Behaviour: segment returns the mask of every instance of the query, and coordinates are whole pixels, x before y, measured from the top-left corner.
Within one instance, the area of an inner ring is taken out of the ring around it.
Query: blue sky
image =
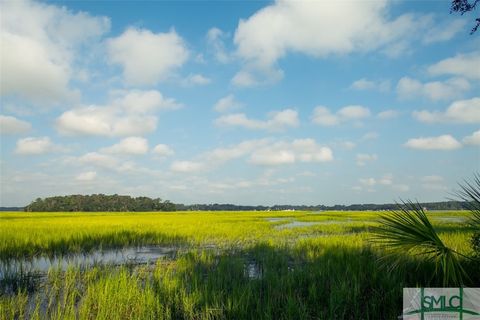
[[[457,184],[480,170],[480,41],[478,35],[469,35],[475,17],[449,15],[449,1],[179,1],[119,2],[67,1],[61,2],[1,1],[1,29],[0,94],[1,164],[0,206],[24,205],[38,197],[69,194],[113,193],[159,197],[181,203],[308,204],[390,203],[401,198],[428,201],[444,201]]]

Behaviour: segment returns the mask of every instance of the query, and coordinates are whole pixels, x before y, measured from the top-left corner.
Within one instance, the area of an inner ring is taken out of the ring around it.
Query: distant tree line
[[[266,206],[257,206],[245,205],[223,204],[191,204],[193,205],[176,204],[177,210],[180,211],[265,211],[270,209],[272,207]]]
[[[263,206],[224,204],[194,204],[190,205],[180,204],[175,204],[167,200],[163,202],[160,198],[154,199],[146,197],[135,197],[116,195],[93,194],[95,195],[75,195],[50,197],[43,199],[38,198],[29,205],[25,207],[0,207],[0,211],[17,211],[22,210],[31,212],[54,211],[60,212],[71,211],[101,211],[109,212],[148,211],[265,211],[269,210],[274,211],[292,210],[309,211],[381,211],[397,209],[397,205],[393,203],[387,204],[368,204],[334,205],[330,206],[322,205],[283,205]],[[420,203],[421,206],[427,210],[461,210],[465,208],[466,203],[458,201],[445,201],[443,202],[434,202]]]
[[[0,212],[2,211],[6,212],[23,211],[24,211],[24,207],[0,207]]]
[[[398,209],[395,203],[390,204],[363,204],[341,205],[325,206],[327,205],[314,205],[310,206],[304,205],[285,205],[263,206],[248,206],[229,204],[196,204],[190,205],[176,204],[177,210],[182,211],[261,211],[269,210],[276,211],[289,210],[312,211],[367,211],[390,210]],[[446,201],[444,202],[435,202],[421,203],[420,205],[427,210],[463,210],[465,203],[457,201]]]
[[[117,195],[92,194],[94,195],[73,195],[48,197],[44,199],[39,198],[24,208],[24,211],[35,212],[63,212],[84,211],[88,212],[97,211],[101,212],[106,211],[116,212],[141,211],[176,211],[176,206],[168,200],[163,202],[160,198],[154,199],[146,197],[136,197]]]

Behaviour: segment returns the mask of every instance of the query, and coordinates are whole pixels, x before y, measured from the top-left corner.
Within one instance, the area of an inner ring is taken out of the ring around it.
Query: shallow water
[[[282,222],[291,220],[291,218],[287,217],[275,217],[273,218],[265,218],[266,221],[274,223],[275,222]]]
[[[296,220],[292,217],[273,217],[269,218],[263,218],[267,221],[273,223],[283,222],[283,223],[275,226],[276,229],[292,228],[299,227],[306,227],[316,225],[342,224],[346,223],[351,222],[351,219],[347,219],[337,220],[333,219],[329,220],[313,221],[302,221]]]
[[[307,227],[320,224],[320,222],[314,222],[296,221],[292,221],[290,222],[285,224],[279,225],[274,228],[278,229],[293,228],[300,227]]]
[[[140,247],[133,247],[111,250],[100,250],[87,253],[56,257],[52,258],[44,257],[37,257],[30,259],[14,260],[0,263],[0,280],[4,278],[7,273],[15,272],[32,273],[46,273],[52,267],[65,271],[70,266],[75,266],[84,269],[98,265],[117,265],[134,264],[134,265],[155,263],[159,259],[174,259],[179,249],[178,247],[158,246],[142,246]]]
[[[467,218],[465,217],[432,217],[433,220],[438,222],[442,222],[459,223],[463,223],[467,221]]]
[[[250,260],[252,261],[248,261],[245,266],[245,274],[247,277],[247,278],[251,280],[260,279],[263,277],[263,270],[259,263],[254,260]]]
[[[54,258],[40,257],[29,259],[13,260],[0,262],[0,294],[12,294],[21,289],[30,292],[35,292],[45,280],[48,272],[50,268],[55,268],[64,272],[70,267],[77,267],[83,270],[96,266],[105,266],[103,265],[118,266],[127,265],[132,267],[148,264],[154,264],[157,260],[164,259],[172,260],[176,258],[179,247],[157,246],[143,246],[112,250],[100,250],[89,253],[55,257]]]
[[[307,227],[317,225],[328,225],[341,224],[345,224],[351,222],[351,219],[335,220],[311,221],[303,221],[293,220],[287,219],[289,220],[285,220],[286,223],[275,226],[276,229],[284,229],[300,227]]]

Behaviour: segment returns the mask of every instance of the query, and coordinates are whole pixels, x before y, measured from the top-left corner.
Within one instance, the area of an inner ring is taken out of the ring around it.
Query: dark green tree
[[[89,212],[94,211],[121,211],[119,212],[128,211],[176,211],[176,206],[168,200],[163,202],[160,198],[154,199],[146,197],[139,197],[135,198],[128,196],[114,195],[95,194],[91,195],[74,195],[49,197],[44,199],[38,198],[23,209],[26,211],[35,212],[49,211],[66,212],[85,211]]]
[[[451,13],[459,13],[463,15],[468,12],[475,10],[477,5],[478,4],[480,0],[473,0],[475,1],[471,2],[468,0],[452,0],[451,5]],[[470,33],[471,34],[475,33],[479,27],[480,25],[480,17],[479,17],[475,19],[475,24]]]

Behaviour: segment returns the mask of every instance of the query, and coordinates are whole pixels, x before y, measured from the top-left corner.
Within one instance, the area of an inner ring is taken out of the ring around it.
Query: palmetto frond
[[[470,221],[471,226],[479,231],[480,231],[480,173],[475,173],[472,181],[464,180],[464,182],[459,185],[461,189],[457,191],[453,194],[456,196],[462,201],[464,201],[464,205],[466,209],[470,211],[472,214]]]
[[[398,205],[398,209],[390,212],[381,216],[381,225],[373,229],[374,236],[372,240],[386,251],[387,256],[394,257],[398,260],[403,254],[408,253],[422,256],[435,262],[437,274],[441,273],[444,285],[449,283],[456,284],[461,284],[466,275],[460,263],[459,258],[460,254],[445,245],[440,238],[420,205],[408,201]],[[392,268],[396,267],[397,263],[393,263]]]

